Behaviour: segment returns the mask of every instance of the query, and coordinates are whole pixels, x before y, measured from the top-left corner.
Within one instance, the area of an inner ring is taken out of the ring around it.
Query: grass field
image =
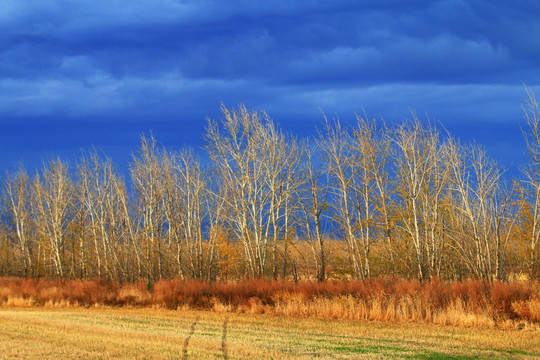
[[[7,359],[217,359],[302,359],[321,358],[344,359],[368,358],[449,359],[484,358],[488,359],[527,359],[540,358],[540,330],[532,328],[526,328],[522,330],[467,328],[414,323],[359,322],[336,320],[304,319],[284,316],[179,310],[108,308],[24,308],[0,307],[0,358]]]

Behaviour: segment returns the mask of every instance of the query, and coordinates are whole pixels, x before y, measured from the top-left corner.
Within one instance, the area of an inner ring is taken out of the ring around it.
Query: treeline
[[[530,154],[529,164],[519,179],[508,179],[499,165],[478,145],[463,145],[434,126],[422,124],[414,114],[410,120],[391,126],[363,115],[357,115],[355,125],[344,127],[336,120],[326,122],[316,138],[300,139],[283,132],[265,113],[251,112],[244,107],[233,110],[222,107],[222,120],[209,120],[205,136],[208,164],[202,164],[193,150],[172,151],[159,146],[153,137],[143,137],[130,165],[129,179],[123,179],[110,159],[94,151],[86,154],[74,165],[58,159],[49,161],[37,172],[30,175],[24,167],[2,178],[0,245],[0,274],[5,276],[83,279],[100,278],[118,281],[144,280],[153,283],[165,278],[213,280],[266,277],[277,278],[315,278],[321,281],[329,277],[369,278],[386,275],[428,279],[435,276],[444,279],[474,278],[488,280],[522,276],[537,278],[540,274],[539,238],[540,234],[540,112],[534,95],[528,90],[528,100],[523,112],[528,125],[525,138]]]

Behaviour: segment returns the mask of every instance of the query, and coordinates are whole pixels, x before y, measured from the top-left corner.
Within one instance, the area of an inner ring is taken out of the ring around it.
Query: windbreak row
[[[383,276],[397,276],[425,280],[435,277],[446,279],[476,278],[486,280],[526,277],[537,278],[540,274],[540,140],[538,104],[531,92],[524,113],[528,126],[524,135],[530,154],[529,165],[518,178],[511,179],[480,145],[462,144],[433,125],[421,121],[414,115],[398,124],[390,124],[358,114],[353,124],[343,125],[336,119],[326,120],[317,137],[300,139],[283,131],[266,113],[222,107],[221,120],[209,120],[205,135],[205,160],[202,164],[196,151],[186,148],[179,150],[164,149],[153,137],[142,136],[124,179],[110,159],[96,152],[87,152],[74,165],[59,159],[48,161],[41,169],[31,172],[23,167],[2,177],[0,227],[0,276],[83,279],[100,278],[118,281],[144,280],[151,283],[170,278],[213,280],[233,280],[262,277],[287,279],[368,278]]]

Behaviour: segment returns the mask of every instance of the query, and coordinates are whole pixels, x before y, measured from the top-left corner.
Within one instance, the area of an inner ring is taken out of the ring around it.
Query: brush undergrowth
[[[243,312],[280,314],[292,316],[358,320],[409,321],[466,326],[489,326],[522,327],[526,324],[540,323],[540,281],[485,282],[474,280],[444,282],[437,279],[425,282],[395,278],[381,278],[353,281],[328,281],[321,283],[308,282],[274,281],[266,279],[252,279],[239,282],[207,282],[192,280],[164,280],[157,283],[150,290],[144,282],[122,284],[103,280],[68,280],[56,281],[40,279],[0,278],[0,303],[5,306],[125,306],[158,307],[170,309],[185,308],[211,310],[221,312]]]

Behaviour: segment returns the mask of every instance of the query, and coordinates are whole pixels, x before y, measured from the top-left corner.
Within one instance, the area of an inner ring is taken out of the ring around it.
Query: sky
[[[19,162],[31,169],[41,166],[43,159],[59,156],[70,161],[79,157],[82,149],[96,148],[111,157],[124,170],[143,133],[152,134],[167,148],[178,149],[186,144],[200,150],[208,117],[218,120],[220,104],[233,108],[241,104],[252,110],[264,110],[285,130],[300,136],[314,135],[323,122],[323,113],[330,117],[337,116],[344,122],[353,120],[355,111],[398,124],[415,111],[421,119],[429,118],[465,143],[474,142],[484,145],[490,155],[511,171],[516,171],[526,160],[526,150],[521,131],[525,126],[522,109],[525,99],[524,83],[540,96],[540,2],[534,0],[494,1],[415,1],[407,0],[339,1],[277,1],[69,0],[0,0],[0,173],[14,170]]]

